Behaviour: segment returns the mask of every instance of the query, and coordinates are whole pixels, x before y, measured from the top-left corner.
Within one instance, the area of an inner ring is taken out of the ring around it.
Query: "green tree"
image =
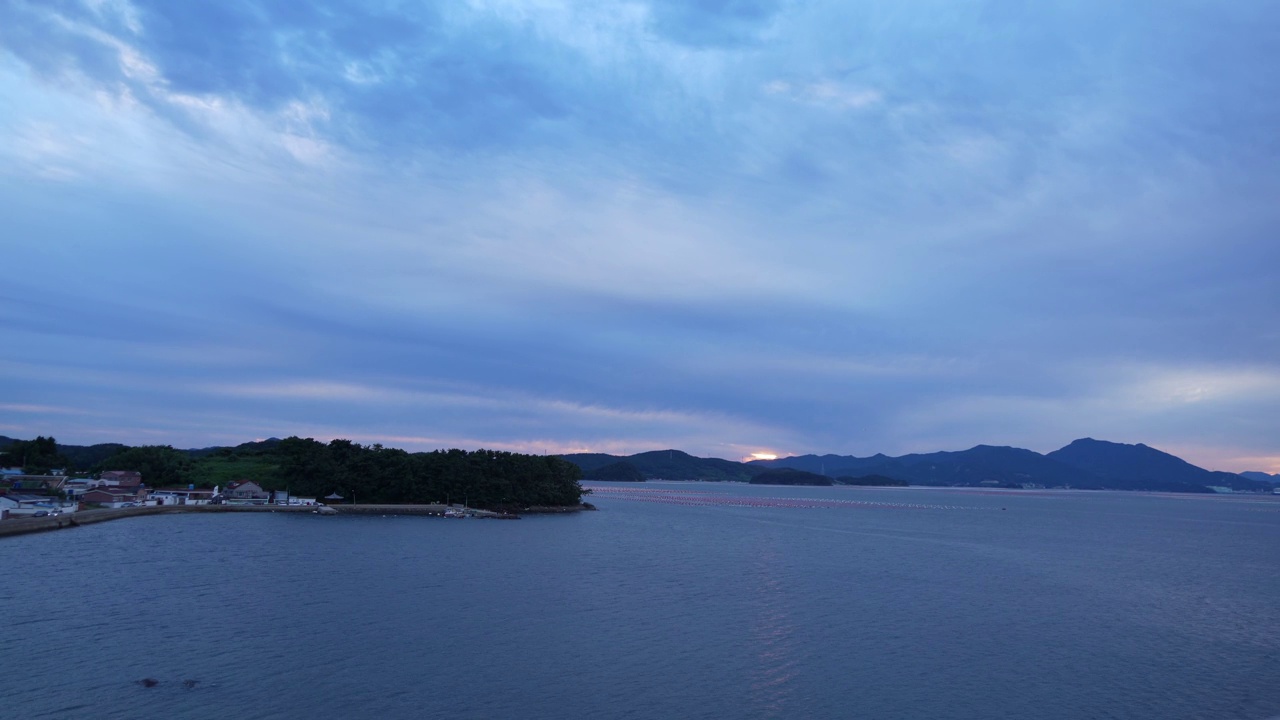
[[[50,473],[53,469],[66,469],[70,463],[59,450],[55,438],[39,436],[33,440],[27,441],[17,440],[5,448],[3,465],[21,466],[24,473],[41,475]]]
[[[165,446],[144,446],[128,448],[102,462],[96,467],[96,471],[120,470],[140,472],[144,483],[152,487],[176,485],[185,485],[191,482],[192,470],[192,461],[187,453]]]

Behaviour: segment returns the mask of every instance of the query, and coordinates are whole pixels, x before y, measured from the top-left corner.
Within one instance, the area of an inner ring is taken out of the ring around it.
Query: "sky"
[[[1046,453],[1081,437],[1150,445],[1214,470],[1280,472],[1280,101],[1277,85],[1280,2],[1040,0],[659,0],[615,2],[341,0],[184,2],[165,0],[4,0],[0,19],[0,434],[80,444],[111,442],[201,447],[292,435],[403,447],[630,453],[669,448],[734,460],[757,454],[898,454],[1006,444]]]

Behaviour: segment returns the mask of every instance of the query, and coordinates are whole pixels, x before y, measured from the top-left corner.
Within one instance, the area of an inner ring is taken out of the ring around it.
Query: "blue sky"
[[[1081,436],[1146,443],[1214,469],[1280,471],[1280,96],[1275,91],[1280,3],[893,0],[646,2],[171,2],[167,0],[10,0],[0,6],[0,243],[5,277],[0,286],[0,434],[55,434],[61,441],[202,446],[293,434],[422,449],[450,447],[627,453],[669,447],[734,459],[757,453],[895,454],[995,444],[1049,451]]]

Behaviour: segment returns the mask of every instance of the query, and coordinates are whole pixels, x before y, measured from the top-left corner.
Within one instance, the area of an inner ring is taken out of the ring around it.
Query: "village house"
[[[117,487],[136,487],[142,485],[142,477],[140,472],[136,471],[105,471],[100,474],[97,482],[98,486]]]
[[[16,492],[28,494],[35,494],[50,495],[58,493],[63,487],[66,481],[65,476],[55,475],[31,475],[20,474],[6,476],[0,483],[0,488],[11,493]]]
[[[17,494],[10,493],[0,496],[0,507],[7,511],[9,518],[28,517],[39,511],[51,512],[60,510],[61,506],[55,499],[48,496]]]
[[[229,484],[224,494],[229,501],[236,502],[244,502],[265,503],[271,495],[253,480],[240,480]]]
[[[96,486],[96,481],[89,478],[77,478],[73,477],[67,479],[62,488],[63,492],[68,499],[78,499],[89,490]]]
[[[153,490],[149,493],[148,501],[154,500],[159,505],[202,505],[209,504],[214,496],[214,489],[198,489],[191,487],[185,488],[161,488]]]
[[[81,501],[100,505],[104,507],[117,508],[139,504],[145,502],[148,494],[146,489],[139,486],[131,487],[120,487],[100,486],[89,490],[79,497]]]

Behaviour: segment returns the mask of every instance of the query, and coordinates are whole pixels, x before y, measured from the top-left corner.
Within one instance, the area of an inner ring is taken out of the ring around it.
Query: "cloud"
[[[0,94],[21,100],[0,106],[0,209],[10,239],[0,320],[10,351],[0,369],[0,393],[13,408],[76,408],[90,414],[22,411],[27,435],[162,439],[193,446],[290,433],[450,442],[512,448],[644,449],[669,446],[732,457],[762,451],[902,452],[996,442],[1049,450],[1082,435],[1184,448],[1221,462],[1276,456],[1265,418],[1274,417],[1280,310],[1273,145],[1277,100],[1265,91],[1274,11],[1259,5],[1162,9],[1094,3],[522,3],[494,0],[449,6],[333,2],[305,5],[14,1],[0,8]]]
[[[866,88],[848,87],[833,81],[820,81],[798,85],[782,80],[772,80],[763,87],[767,93],[784,96],[796,101],[842,109],[859,110],[879,104],[884,100],[883,95],[877,90]]]

